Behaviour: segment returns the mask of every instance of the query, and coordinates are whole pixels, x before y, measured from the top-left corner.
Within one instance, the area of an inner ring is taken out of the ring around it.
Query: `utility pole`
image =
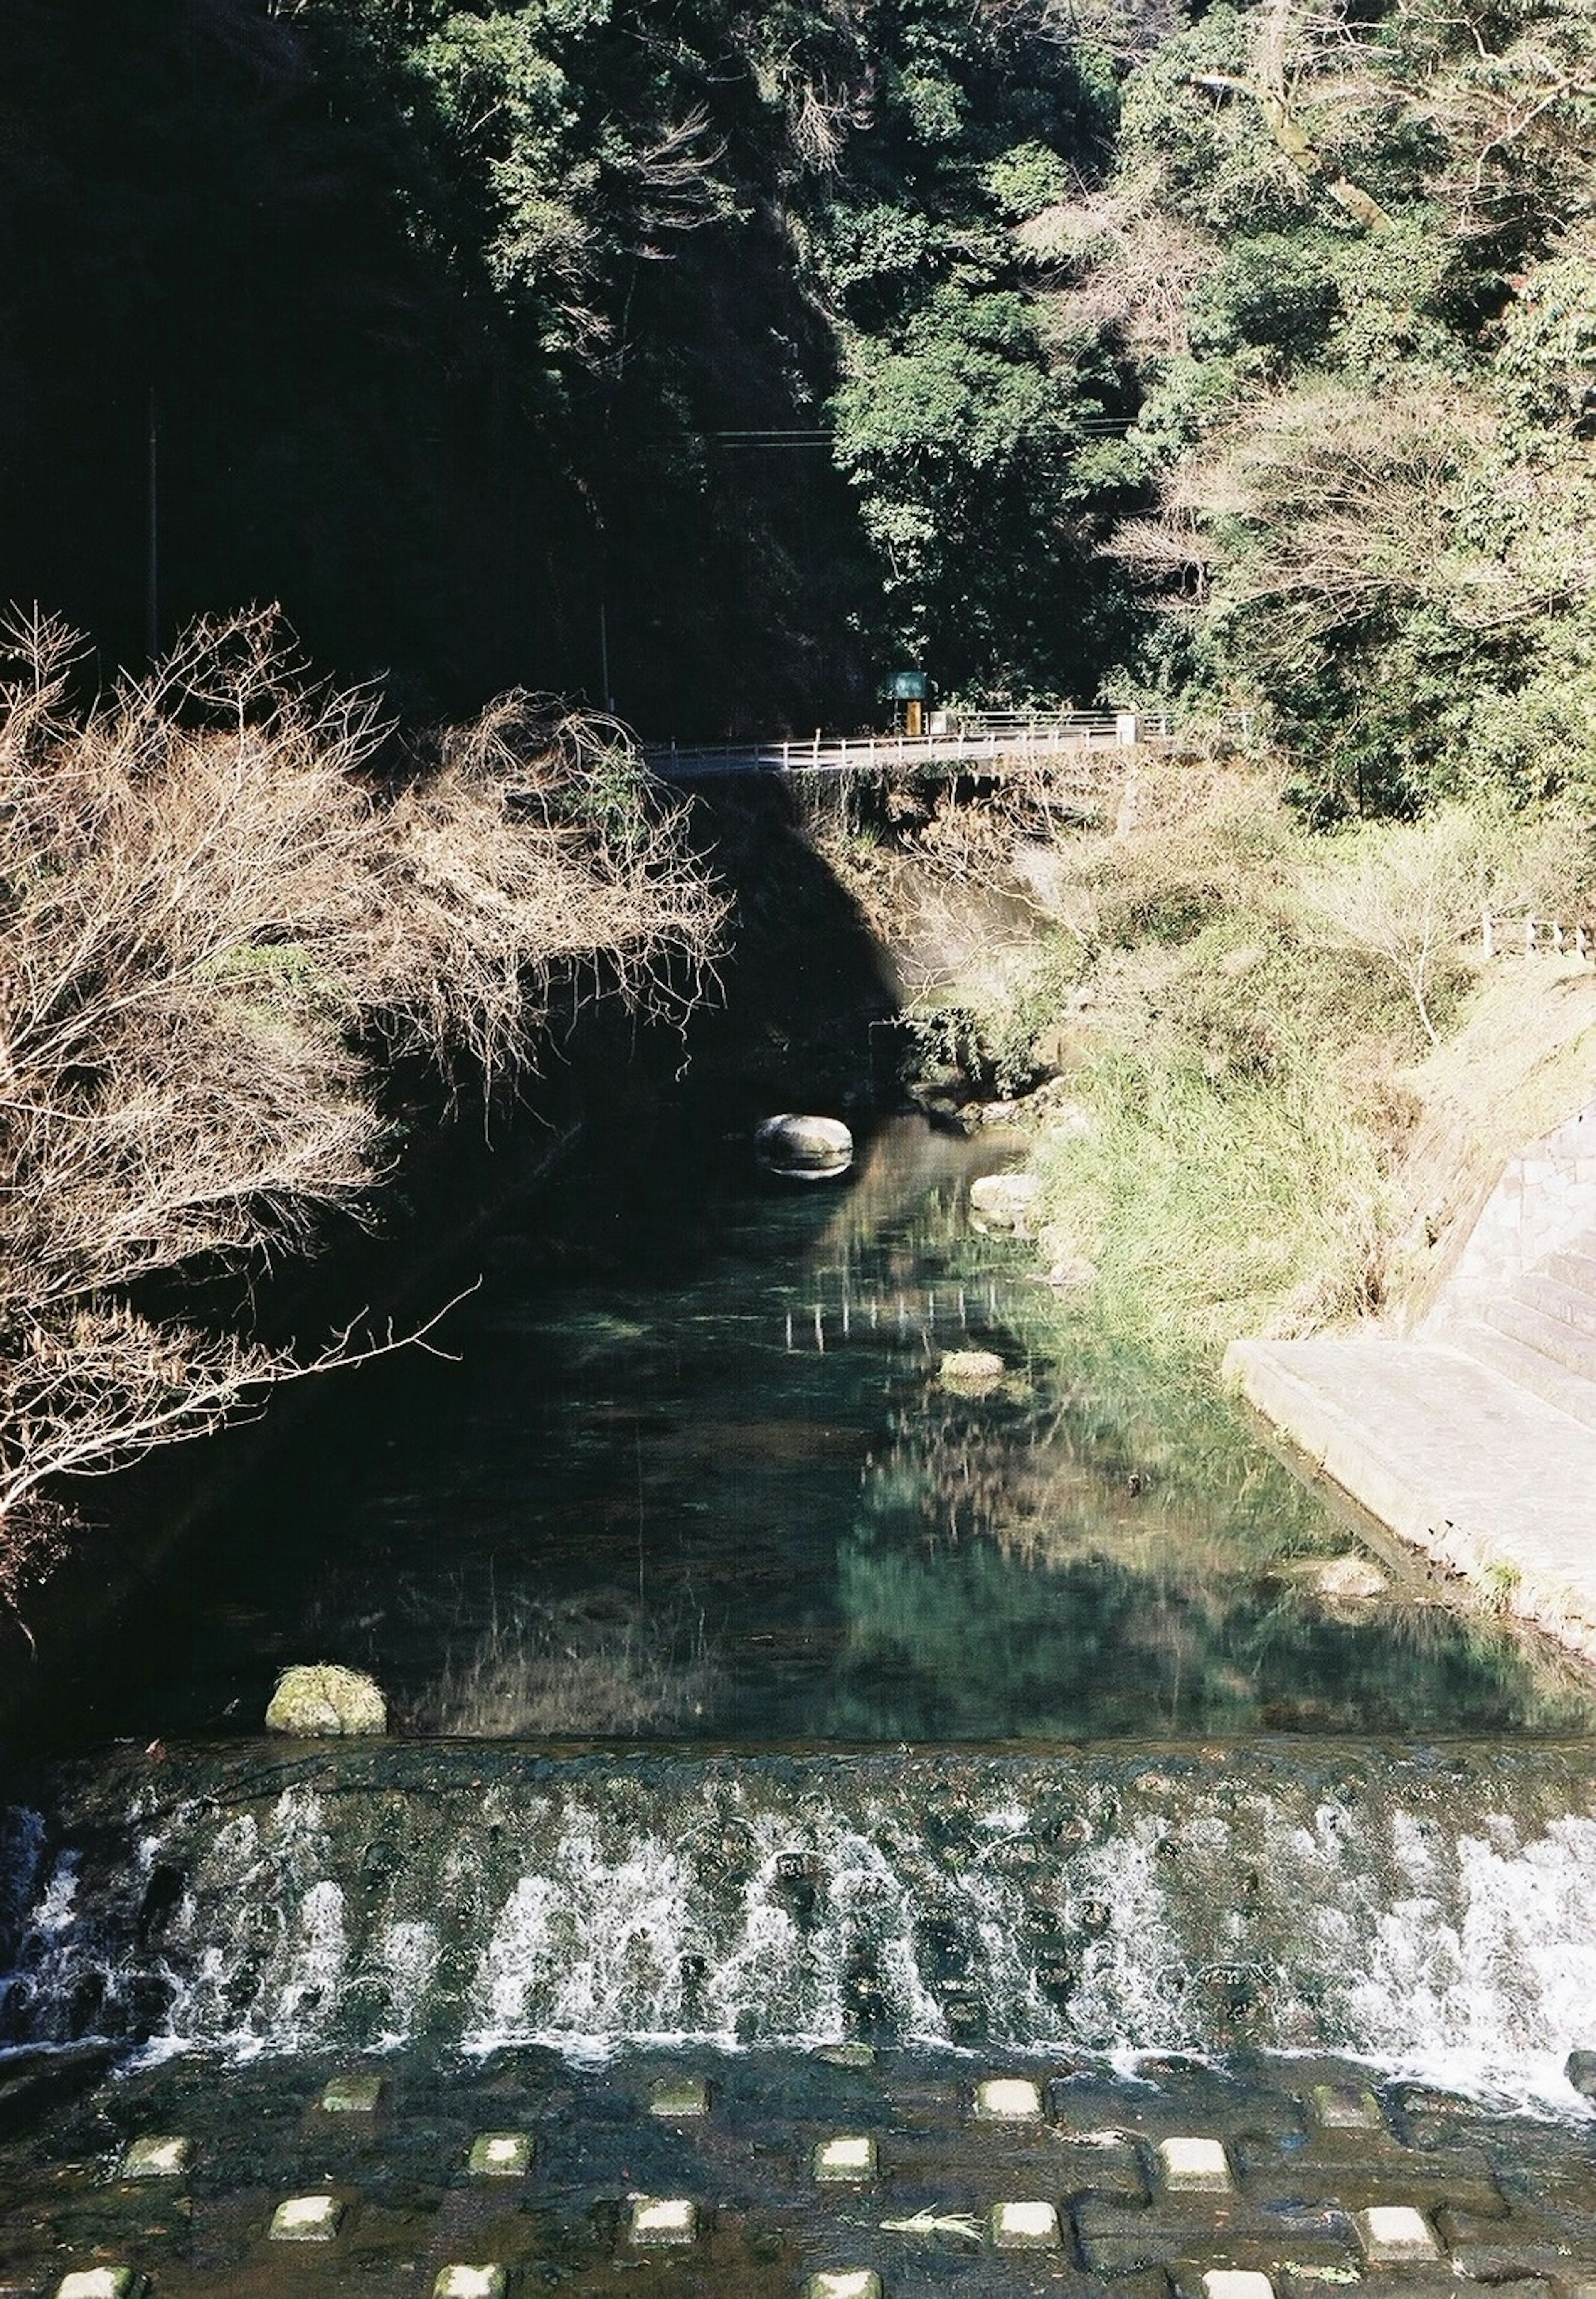
[[[148,393],[147,463],[146,648],[151,665],[156,660],[160,649],[159,471],[159,403],[156,386],[152,382]]]

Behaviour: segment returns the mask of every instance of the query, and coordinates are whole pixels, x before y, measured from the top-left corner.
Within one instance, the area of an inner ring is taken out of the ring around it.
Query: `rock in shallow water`
[[[1030,1234],[1041,1186],[1036,1175],[1023,1172],[1007,1172],[978,1177],[970,1186],[970,1203],[973,1226],[1009,1231],[1022,1237]]]
[[[840,1121],[826,1117],[787,1113],[764,1119],[754,1131],[754,1148],[760,1163],[773,1173],[797,1179],[829,1178],[845,1172],[852,1160],[853,1142],[849,1128]]]
[[[378,1684],[367,1674],[335,1664],[312,1664],[291,1667],[280,1676],[264,1719],[266,1730],[304,1737],[326,1737],[384,1734],[387,1729],[386,1700]]]
[[[936,1378],[941,1388],[960,1396],[985,1397],[1002,1382],[1005,1371],[1003,1359],[993,1352],[977,1350],[958,1350],[943,1353]]]
[[[1389,1585],[1385,1577],[1369,1561],[1352,1554],[1326,1563],[1314,1582],[1318,1594],[1334,1601],[1367,1601],[1385,1594]]]

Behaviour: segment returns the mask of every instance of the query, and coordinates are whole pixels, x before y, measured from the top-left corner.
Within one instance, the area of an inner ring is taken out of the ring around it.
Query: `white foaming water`
[[[1417,1888],[1411,1897],[1381,1912],[1363,1948],[1360,1970],[1345,1982],[1341,2014],[1362,2052],[1398,2060],[1442,2081],[1474,2087],[1509,2080],[1534,2094],[1564,2091],[1562,2071],[1569,2050],[1596,2035],[1596,1927],[1592,1915],[1596,1879],[1596,1821],[1571,1816],[1552,1822],[1545,1835],[1512,1852],[1472,1835],[1439,1847],[1434,1838],[1397,1847]]]
[[[160,1813],[136,1805],[125,1856],[98,1866],[22,1829],[35,1868],[7,1996],[7,2036],[65,2038],[91,2019],[159,2050],[198,2044],[243,2054],[431,2040],[477,2052],[535,2042],[587,2056],[648,2038],[719,2044],[834,2042],[859,2030],[927,2046],[992,2042],[1101,2054],[1129,2066],[1139,2053],[1252,2047],[1342,2052],[1457,2086],[1570,2104],[1561,2068],[1570,2048],[1596,2043],[1596,1836],[1584,1756],[1536,1769],[1444,1768],[1365,1754],[1344,1790],[1268,1755],[1210,1765],[1004,1759],[963,1760],[791,1759],[773,1767],[660,1759],[638,1772],[546,1763],[533,1775],[472,1755],[470,1778],[410,1794],[375,1776],[328,1796],[304,1783],[231,1811],[194,1796]]]

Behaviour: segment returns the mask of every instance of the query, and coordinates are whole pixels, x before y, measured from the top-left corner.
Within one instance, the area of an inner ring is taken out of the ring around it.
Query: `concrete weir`
[[[1388,1528],[1590,1663],[1596,1663],[1596,1106],[1591,1106],[1509,1162],[1418,1332],[1409,1340],[1376,1331],[1292,1341],[1237,1340],[1226,1353],[1225,1378],[1335,1483]]]

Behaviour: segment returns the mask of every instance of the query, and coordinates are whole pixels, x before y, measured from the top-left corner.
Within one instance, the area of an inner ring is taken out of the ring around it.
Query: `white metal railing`
[[[875,734],[840,735],[819,730],[810,737],[759,743],[680,745],[675,743],[644,745],[642,756],[648,769],[666,779],[694,779],[719,774],[881,771],[938,763],[1036,757],[1109,747],[1168,746],[1176,737],[1173,713],[1126,710],[969,714],[919,736]],[[1253,732],[1254,712],[1243,710],[1225,713],[1219,726],[1247,740]]]
[[[1486,909],[1482,913],[1480,947],[1484,958],[1546,951],[1573,957],[1584,962],[1596,963],[1596,927],[1587,923],[1567,924],[1525,913],[1500,914]]]
[[[1171,741],[1172,728],[1168,718],[1146,718],[1133,713],[1068,713],[1047,719],[985,720],[919,736],[871,734],[842,737],[818,730],[812,737],[771,743],[684,746],[674,743],[645,746],[642,756],[651,770],[670,780],[735,772],[838,772],[889,769],[933,763],[1037,756],[1085,749]]]

